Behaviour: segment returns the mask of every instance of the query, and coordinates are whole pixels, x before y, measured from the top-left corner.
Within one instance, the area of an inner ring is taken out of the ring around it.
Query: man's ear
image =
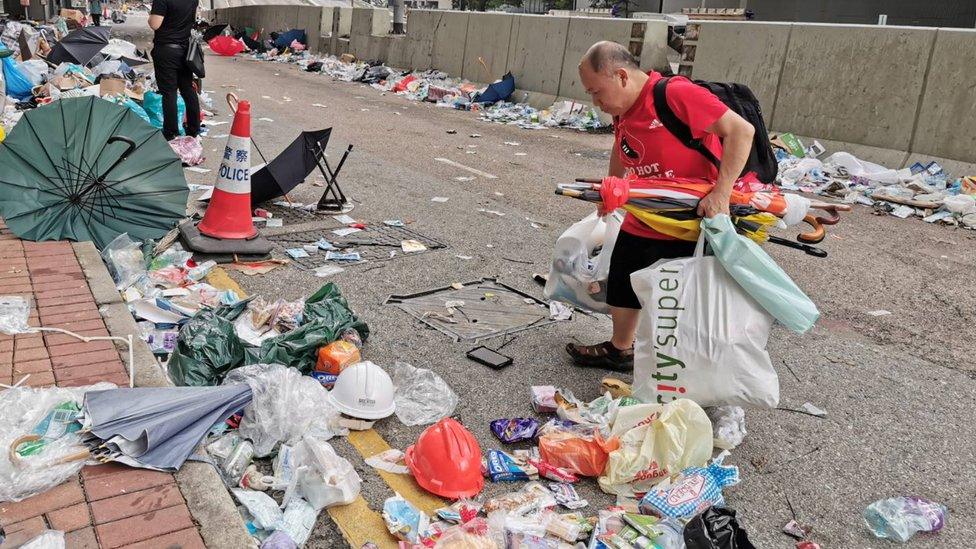
[[[614,71],[614,76],[620,80],[622,87],[626,87],[629,81],[629,73],[626,68],[621,67]]]

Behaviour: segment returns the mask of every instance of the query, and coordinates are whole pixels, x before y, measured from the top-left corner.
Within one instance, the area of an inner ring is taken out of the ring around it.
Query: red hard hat
[[[408,447],[405,453],[405,462],[418,483],[424,489],[439,496],[452,499],[475,496],[483,489],[484,481],[481,470],[482,455],[480,446],[475,438],[467,429],[454,419],[445,418],[425,430],[414,445]]]

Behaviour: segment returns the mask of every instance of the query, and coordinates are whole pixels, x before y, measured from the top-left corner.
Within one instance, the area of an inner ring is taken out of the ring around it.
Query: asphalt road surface
[[[860,513],[874,499],[913,494],[939,501],[949,508],[948,526],[940,535],[913,538],[911,547],[965,547],[976,537],[973,506],[976,439],[974,334],[976,233],[876,215],[860,206],[830,231],[822,245],[831,255],[823,260],[769,244],[766,249],[810,296],[823,312],[818,326],[802,337],[775,326],[768,347],[781,382],[781,407],[798,408],[808,401],[829,413],[824,419],[782,410],[747,409],[747,437],[726,462],[740,466],[742,482],[724,493],[758,547],[793,547],[794,541],[780,532],[794,510],[800,522],[813,526],[812,538],[826,548],[883,547],[864,527]],[[588,205],[552,194],[556,184],[581,176],[604,176],[612,137],[557,130],[532,131],[480,121],[477,115],[413,102],[363,86],[303,72],[291,65],[208,55],[205,89],[214,93],[219,120],[231,120],[220,97],[230,90],[252,103],[252,137],[269,159],[304,130],[334,127],[329,157],[334,161],[346,143],[355,147],[338,179],[357,206],[351,216],[371,222],[403,218],[411,229],[445,243],[447,249],[354,266],[325,280],[289,266],[255,278],[233,274],[247,292],[291,299],[308,296],[328,280],[337,282],[355,311],[369,323],[371,334],[364,357],[384,366],[400,360],[439,372],[462,399],[456,412],[486,448],[500,447],[487,426],[493,418],[531,415],[528,386],[545,383],[568,388],[585,401],[597,397],[603,372],[574,368],[563,349],[570,340],[591,343],[607,340],[610,328],[607,317],[575,315],[572,321],[525,331],[505,347],[515,364],[498,372],[465,359],[472,343],[454,342],[392,306],[381,304],[388,297],[491,276],[540,298],[542,289],[531,280],[533,272],[547,272],[553,243],[566,227],[591,211]],[[391,491],[343,439],[333,445],[354,463],[364,480],[363,495],[376,510]],[[411,445],[423,428],[403,426],[395,417],[379,422],[376,429],[396,449]],[[322,514],[309,546],[345,546],[326,513]],[[225,139],[205,138],[206,168],[216,169]],[[589,480],[579,488],[594,510],[611,503]],[[290,195],[294,201],[312,202],[323,191],[309,180]],[[213,184],[215,172],[186,175],[191,182]],[[485,495],[508,491],[516,486],[488,484]],[[226,134],[230,125],[213,127],[211,135]],[[867,311],[888,310],[885,316],[867,315]]]

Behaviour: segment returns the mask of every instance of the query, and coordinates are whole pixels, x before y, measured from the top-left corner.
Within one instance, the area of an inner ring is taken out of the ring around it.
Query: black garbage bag
[[[305,323],[321,319],[337,337],[347,328],[355,328],[359,333],[360,337],[364,342],[368,338],[369,332],[367,324],[356,316],[349,307],[347,301],[342,295],[337,285],[331,282],[326,284],[305,301],[304,314]]]
[[[366,68],[365,72],[356,80],[368,84],[377,83],[388,78],[392,71],[388,67],[381,65],[377,65]]]
[[[321,72],[323,63],[319,61],[316,61],[308,64],[305,70],[308,72]]]
[[[169,377],[178,386],[208,386],[219,385],[227,373],[243,363],[245,345],[236,334],[233,322],[246,307],[248,299],[231,306],[222,306],[215,309],[203,309],[182,326],[178,334],[177,344],[168,364]]]
[[[749,541],[746,531],[740,527],[736,519],[734,510],[726,508],[710,507],[692,519],[685,527],[683,535],[687,549],[755,549],[754,545]]]
[[[310,373],[315,365],[317,358],[318,349],[336,340],[338,336],[326,320],[314,319],[295,329],[278,336],[265,340],[259,348],[246,348],[244,361],[248,364],[280,364],[298,369],[304,374]]]

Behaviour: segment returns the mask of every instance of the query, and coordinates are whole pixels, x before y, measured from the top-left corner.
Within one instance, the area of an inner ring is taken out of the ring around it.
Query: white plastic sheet
[[[31,432],[54,407],[69,401],[81,405],[85,393],[90,390],[104,390],[116,388],[112,383],[99,383],[91,386],[72,388],[43,388],[17,387],[0,391],[0,448],[4,449],[0,454],[0,501],[18,501],[53,488],[77,474],[84,464],[84,460],[59,463],[63,459],[79,452],[80,437],[73,433],[48,443],[41,454],[20,458],[20,466],[12,464],[7,450],[16,439]]]
[[[396,362],[393,367],[392,375],[395,391],[396,416],[407,426],[432,424],[443,418],[451,415],[459,402],[458,397],[444,380],[432,370],[414,367],[404,362]]]
[[[890,185],[910,180],[912,176],[910,169],[893,170],[883,166],[862,160],[847,152],[836,152],[823,161],[824,168],[840,175],[862,179],[874,186],[881,185]]]
[[[253,396],[252,402],[246,407],[239,429],[239,434],[253,442],[256,457],[269,456],[278,442],[296,442],[306,435],[317,437],[327,440],[333,436],[348,434],[347,430],[338,425],[340,413],[329,403],[327,390],[315,379],[301,374],[298,370],[275,364],[255,364],[232,370],[225,379],[224,384],[237,383],[248,383],[252,390]]]

